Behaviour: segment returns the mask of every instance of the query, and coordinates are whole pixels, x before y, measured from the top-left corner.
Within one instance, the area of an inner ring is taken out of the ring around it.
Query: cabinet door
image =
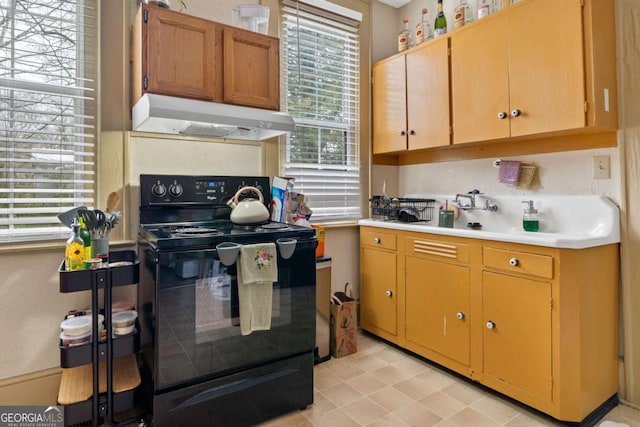
[[[396,336],[397,331],[396,320],[396,254],[369,248],[364,246],[361,250],[361,313],[363,326],[369,325],[383,330]]]
[[[401,55],[374,65],[373,72],[373,153],[378,154],[406,150],[407,146],[406,128],[407,124],[406,105],[406,89],[405,56]]]
[[[441,39],[424,45],[418,49],[406,55],[408,138],[408,150],[450,145],[450,117],[448,38]]]
[[[468,267],[427,260],[408,256],[406,260],[406,339],[469,366],[470,349],[469,324],[469,286],[470,280]]]
[[[142,63],[147,65],[142,74],[147,75],[148,83],[147,92],[166,95],[192,98],[212,101],[216,101],[216,86],[217,82],[216,63],[216,53],[223,47],[218,44],[216,33],[217,26],[209,21],[155,7],[150,7],[146,34],[147,60]]]
[[[274,38],[231,27],[224,27],[224,102],[233,104],[277,110],[279,109],[279,57],[278,40]]]
[[[460,143],[505,138],[510,136],[509,111],[509,74],[507,28],[505,14],[488,18],[476,26],[463,30],[451,35],[451,63],[453,131],[453,143]]]
[[[550,401],[552,397],[552,362],[551,343],[552,339],[551,320],[551,283],[543,282],[483,271],[483,314],[484,332],[483,336],[484,352],[484,374],[499,383],[519,388],[535,397]]]
[[[537,0],[513,9],[509,16],[509,70],[511,110],[521,110],[521,116],[511,118],[511,135],[515,136],[532,134],[584,127],[586,123],[584,77],[583,32],[581,0]]]

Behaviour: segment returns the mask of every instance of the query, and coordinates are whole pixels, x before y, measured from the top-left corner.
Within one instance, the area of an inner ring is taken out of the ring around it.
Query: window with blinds
[[[14,242],[63,238],[68,237],[69,230],[58,221],[57,215],[77,206],[93,204],[95,172],[96,106],[97,47],[97,0],[0,0],[0,242]]]
[[[359,55],[358,22],[295,1],[283,0],[283,21],[281,73],[283,87],[286,94],[286,107],[296,123],[296,128],[287,138],[284,156],[284,172],[286,176],[295,178],[295,191],[304,194],[313,212],[312,222],[323,222],[360,219],[361,215],[360,181],[359,100]]]

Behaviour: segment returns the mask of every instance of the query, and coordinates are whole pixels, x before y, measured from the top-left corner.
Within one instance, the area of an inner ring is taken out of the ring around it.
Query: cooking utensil
[[[386,178],[383,182],[382,197],[382,201],[383,207],[386,207],[390,206],[391,200],[387,194],[386,192],[387,186],[387,182]]]
[[[263,201],[264,200],[261,192],[256,187],[241,187],[236,193],[232,199],[226,204],[232,208],[230,216],[231,221],[235,224],[254,224],[266,221],[269,217],[269,213]],[[246,198],[240,201],[238,200],[239,196],[248,191],[252,191],[258,195],[258,199],[252,198]]]
[[[88,208],[82,208],[84,209],[79,209],[77,213],[79,217],[83,219],[86,228],[91,231],[96,229],[97,221],[95,214],[93,211],[86,209]]]
[[[108,194],[106,208],[106,213],[109,213],[115,210],[120,202],[121,198],[119,194],[119,193],[114,191]]]
[[[61,223],[62,223],[67,227],[71,229],[73,223],[75,219],[79,217],[78,212],[80,210],[86,210],[86,206],[81,206],[69,210],[60,214],[57,216]]]

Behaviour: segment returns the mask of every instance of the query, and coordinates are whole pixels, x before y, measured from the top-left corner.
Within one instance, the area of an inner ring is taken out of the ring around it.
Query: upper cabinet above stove
[[[134,24],[132,61],[133,65],[133,105],[144,93],[149,93],[275,110],[279,110],[279,39],[151,5],[142,4],[139,8]]]

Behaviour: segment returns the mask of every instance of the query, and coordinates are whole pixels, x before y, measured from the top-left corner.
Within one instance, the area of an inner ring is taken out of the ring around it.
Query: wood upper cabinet
[[[149,93],[278,110],[279,106],[279,60],[278,39],[151,5],[143,4],[139,9],[134,25],[133,44],[133,104],[145,93]]]
[[[386,153],[448,145],[450,142],[448,38],[443,38],[420,45],[403,55],[398,55],[373,65],[373,150],[375,154]]]
[[[263,108],[277,110],[279,109],[279,45],[277,39],[263,36],[259,34],[225,26],[224,33],[224,102],[239,105],[250,105]]]
[[[615,34],[612,15],[613,5],[609,4],[611,11],[607,12],[607,0],[586,0],[584,8],[579,0],[536,0],[521,3],[451,35],[453,143],[461,143],[582,129],[588,126],[616,127],[617,117],[615,113],[615,59],[608,66],[609,54],[596,61],[595,56],[607,50],[594,41],[609,31],[602,44],[615,51],[615,40],[608,42]],[[595,9],[605,14],[600,23],[591,18]]]

